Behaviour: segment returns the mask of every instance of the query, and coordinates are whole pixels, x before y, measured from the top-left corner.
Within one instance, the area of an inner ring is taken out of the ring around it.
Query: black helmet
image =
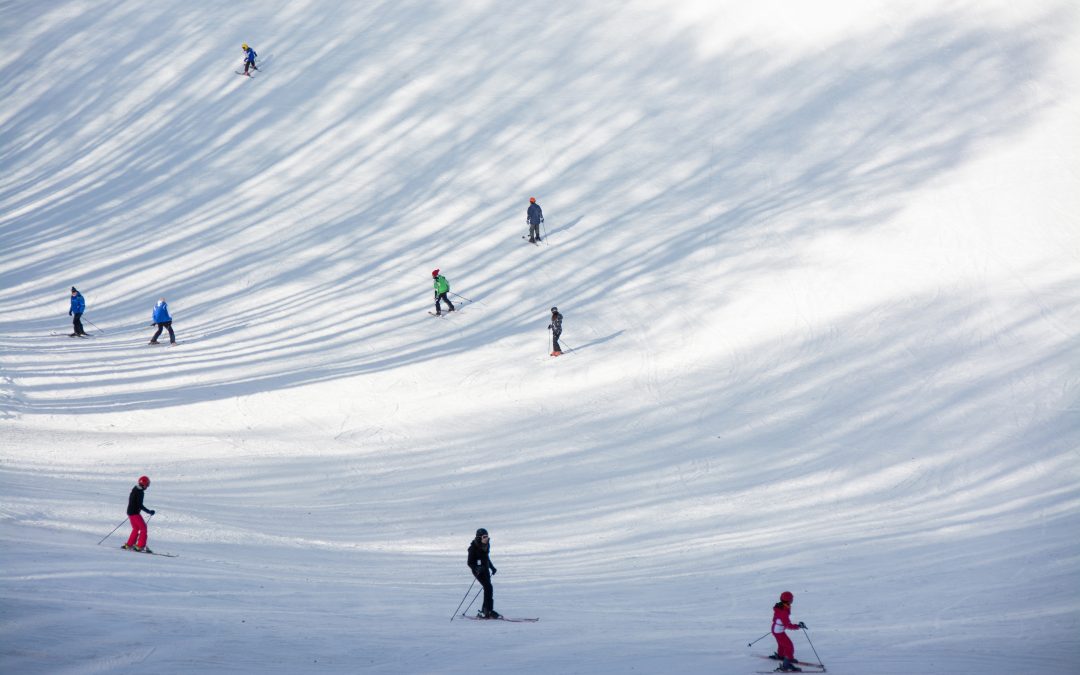
[[[552,306],[554,307],[551,307],[551,312],[555,313],[556,311],[557,313],[558,309],[556,306]]]
[[[484,528],[479,528],[476,532],[476,538],[479,538],[483,536],[488,536],[488,531]]]

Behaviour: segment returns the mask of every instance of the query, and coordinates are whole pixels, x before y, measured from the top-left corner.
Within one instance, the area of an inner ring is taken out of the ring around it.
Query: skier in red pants
[[[784,630],[798,630],[805,624],[793,624],[790,619],[790,611],[793,600],[793,593],[786,591],[780,595],[780,601],[774,605],[773,620],[771,630],[777,644],[776,658],[782,661],[782,665],[776,669],[782,672],[801,672],[802,669],[794,665],[795,659],[793,643],[786,634]]]
[[[127,514],[132,526],[132,531],[127,542],[122,548],[139,552],[152,553],[146,545],[148,536],[148,531],[146,523],[140,513],[144,511],[151,515],[155,514],[154,510],[144,507],[143,502],[144,494],[150,483],[150,479],[146,476],[141,476],[130,493]]]

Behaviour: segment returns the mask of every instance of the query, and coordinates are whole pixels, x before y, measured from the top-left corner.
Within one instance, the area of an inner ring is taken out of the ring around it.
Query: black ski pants
[[[559,344],[559,339],[561,335],[561,330],[559,331],[553,331],[552,335],[553,343],[553,351],[558,352],[562,352],[561,348]]]
[[[481,610],[485,615],[493,610],[493,588],[489,571],[484,573],[475,575],[483,588],[484,596]]]
[[[79,335],[86,335],[84,328],[81,321],[82,312],[78,313],[74,313],[73,318],[73,328],[75,333]]]
[[[445,301],[448,307],[449,311],[455,311],[454,306],[450,300],[447,296],[447,293],[443,293],[436,296],[435,303],[436,313],[441,315],[441,301]]]
[[[171,343],[175,343],[175,335],[170,322],[172,321],[157,323],[157,329],[150,342],[156,342],[164,329],[168,330]]]

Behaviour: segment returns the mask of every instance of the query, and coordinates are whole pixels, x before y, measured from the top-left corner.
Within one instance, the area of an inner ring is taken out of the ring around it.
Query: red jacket
[[[799,626],[790,622],[790,605],[779,601],[774,607],[774,613],[772,625],[772,631],[775,635],[784,633],[785,629],[798,630]]]

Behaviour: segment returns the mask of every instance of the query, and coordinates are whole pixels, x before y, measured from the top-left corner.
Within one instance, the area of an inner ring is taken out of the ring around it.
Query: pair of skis
[[[125,549],[121,546],[121,550],[129,551],[134,553],[155,555],[157,556],[174,558],[179,556],[179,554],[175,554],[159,552],[151,551],[135,551],[132,549]]]
[[[466,619],[477,621],[502,621],[520,623],[518,622],[533,623],[538,622],[540,618],[514,618],[502,616],[495,618],[486,618],[474,615],[462,614],[461,616]]]
[[[825,666],[820,663],[792,660],[793,664],[801,669],[801,672],[810,673],[822,673],[827,672]],[[777,672],[797,672],[795,671],[782,671],[778,665],[774,670],[764,671],[755,671],[755,673],[770,675]],[[775,656],[769,656],[757,654],[756,657],[768,660],[779,661]]]

